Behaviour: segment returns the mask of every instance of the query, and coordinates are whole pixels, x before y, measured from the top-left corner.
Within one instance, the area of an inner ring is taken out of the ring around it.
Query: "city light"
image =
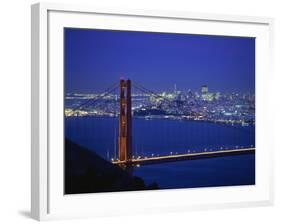
[[[163,119],[205,121],[217,123],[221,123],[231,125],[238,125],[247,126],[255,124],[255,107],[254,96],[253,94],[231,93],[209,92],[209,86],[203,85],[200,92],[193,92],[189,89],[180,91],[174,91],[170,92],[166,90],[162,92],[151,94],[137,92],[132,94],[132,116],[148,119]],[[117,117],[119,113],[119,96],[117,95],[102,96],[98,104],[84,108],[76,108],[79,102],[84,100],[95,99],[98,94],[67,93],[65,99],[67,103],[65,110],[65,116],[68,117],[74,116],[75,117],[91,116],[102,117]]]

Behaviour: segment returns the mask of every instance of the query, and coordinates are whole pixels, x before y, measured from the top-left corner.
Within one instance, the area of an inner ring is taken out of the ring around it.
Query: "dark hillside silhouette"
[[[70,141],[67,138],[65,141],[65,150],[67,150],[67,153],[65,153],[65,194],[91,193],[100,192],[128,191],[133,190],[139,190],[158,189],[157,184],[146,186],[144,182],[141,178],[131,175],[129,171],[124,170],[117,166],[112,164],[105,160],[95,153]]]

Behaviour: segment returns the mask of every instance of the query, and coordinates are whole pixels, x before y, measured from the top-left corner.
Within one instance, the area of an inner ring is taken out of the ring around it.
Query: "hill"
[[[100,192],[107,192],[126,191],[139,190],[158,189],[157,184],[146,186],[143,179],[132,175],[131,168],[122,169],[121,167],[112,164],[101,157],[97,154],[85,148],[66,139],[65,142],[65,193],[68,194],[89,193]]]

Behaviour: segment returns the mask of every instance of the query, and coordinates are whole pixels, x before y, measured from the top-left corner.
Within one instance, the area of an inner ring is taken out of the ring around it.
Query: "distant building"
[[[215,98],[216,100],[220,100],[219,99],[221,95],[220,92],[219,92],[215,93],[214,99]]]
[[[175,98],[176,97],[182,92],[180,91],[178,91],[177,88],[176,84],[174,84],[174,93],[173,93]]]
[[[215,94],[213,93],[204,93],[206,94],[202,94],[202,99],[205,101],[213,101],[215,98]]]
[[[208,86],[206,85],[202,85],[201,88],[201,94],[207,94],[208,92]]]
[[[177,88],[175,83],[174,85],[174,93],[176,96],[177,92]]]

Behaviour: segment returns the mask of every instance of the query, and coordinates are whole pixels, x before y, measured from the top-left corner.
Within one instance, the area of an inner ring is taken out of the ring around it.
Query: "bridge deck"
[[[165,156],[153,157],[141,158],[133,159],[130,161],[112,161],[113,164],[120,165],[137,165],[146,164],[157,163],[170,162],[182,160],[189,160],[207,158],[217,157],[226,156],[239,155],[244,154],[255,153],[255,148],[245,148],[243,149],[232,149],[228,150],[212,151],[207,152],[191,153],[185,154],[169,155]]]

